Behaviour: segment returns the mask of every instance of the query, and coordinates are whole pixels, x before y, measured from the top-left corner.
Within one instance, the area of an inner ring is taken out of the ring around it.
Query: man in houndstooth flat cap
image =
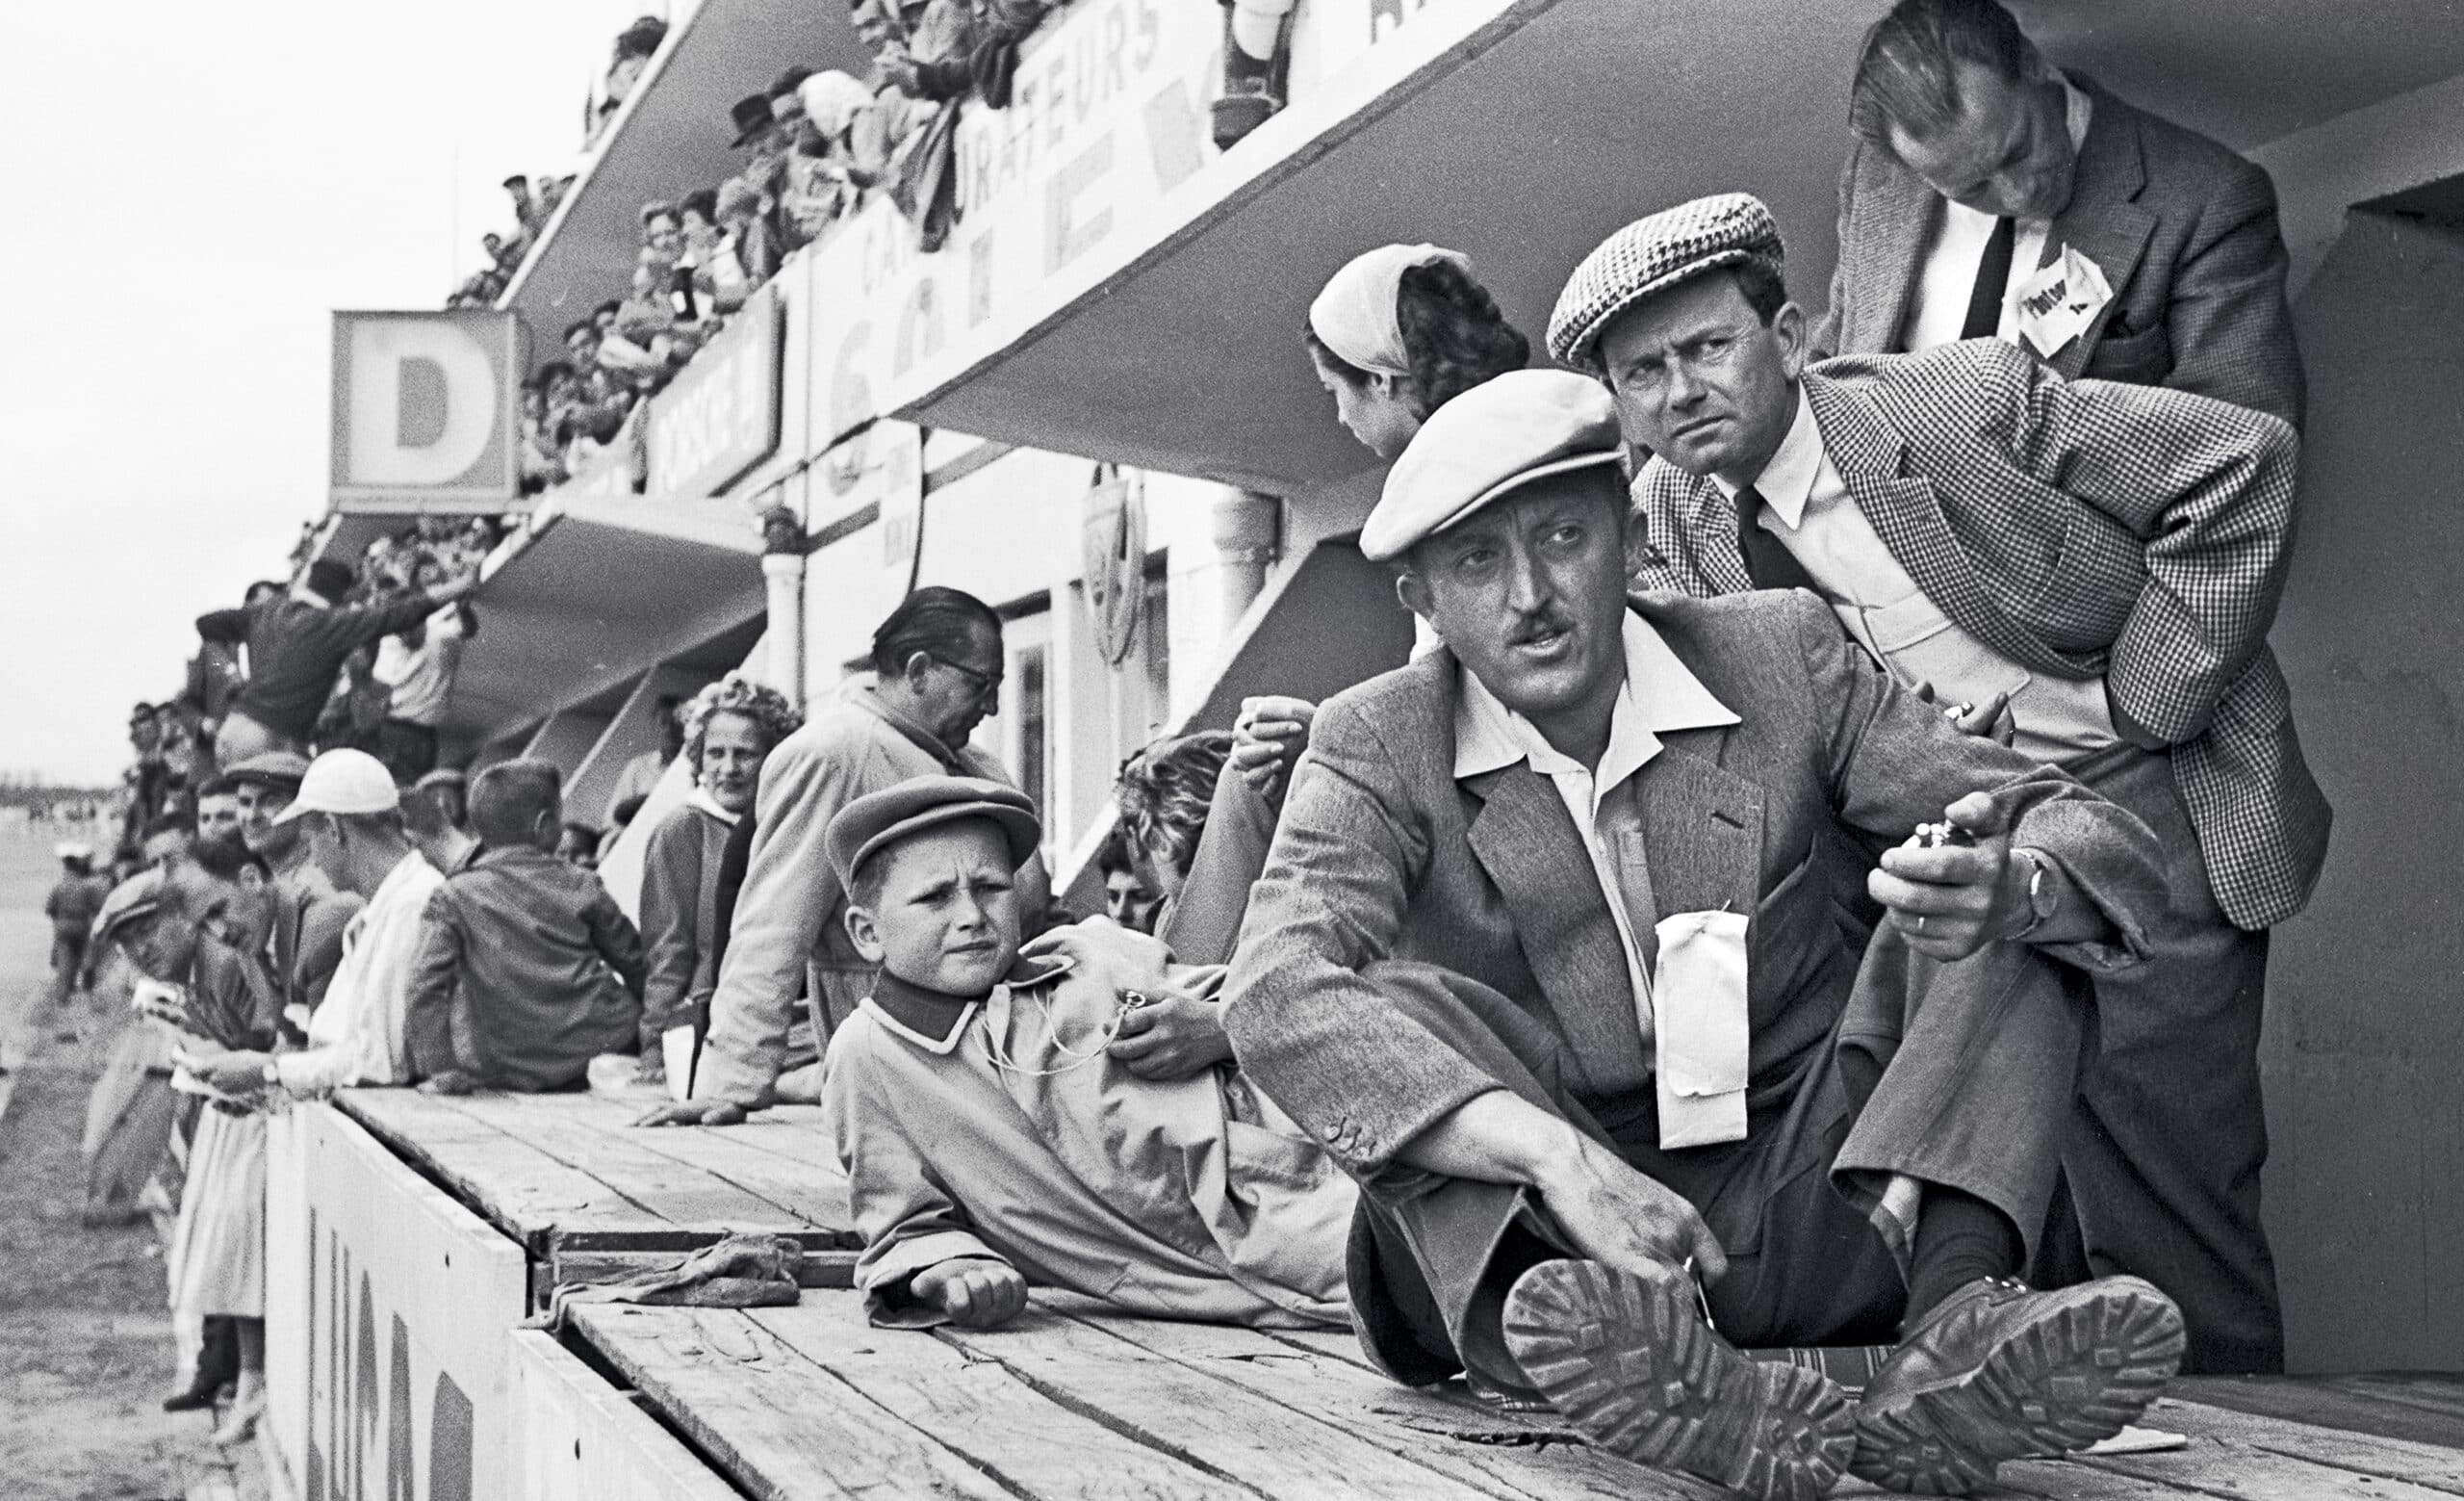
[[[2152,1279],[2185,1307],[2193,1370],[2278,1369],[2282,1333],[2258,1199],[2265,1137],[2256,1054],[2270,926],[2300,911],[2323,864],[2331,814],[2297,747],[2286,684],[2265,641],[2290,561],[2297,439],[2281,420],[2181,391],[2061,376],[2007,341],[1977,338],[1909,355],[1866,355],[1808,364],[1807,320],[1786,294],[1779,238],[1759,202],[1733,194],[1678,206],[1623,228],[1586,257],[1564,288],[1548,334],[1552,352],[1605,380],[1627,436],[1656,451],[1632,487],[1655,550],[1644,582],[1698,596],[1778,586],[1810,589],[1831,607],[1854,641],[1892,675],[2139,814],[2166,841],[2171,901],[2143,968],[2095,979],[2102,1047],[2090,1063],[2064,1168],[2077,1216],[2057,1222],[2040,1276],[2119,1269]]]

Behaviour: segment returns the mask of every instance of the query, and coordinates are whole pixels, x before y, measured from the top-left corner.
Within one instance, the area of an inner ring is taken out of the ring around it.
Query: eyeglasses
[[[931,659],[965,679],[973,687],[979,699],[988,699],[996,696],[1003,681],[1002,675],[997,672],[989,674],[944,658]]]

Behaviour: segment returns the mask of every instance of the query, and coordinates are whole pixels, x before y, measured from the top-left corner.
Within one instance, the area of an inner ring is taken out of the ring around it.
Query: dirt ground
[[[78,1223],[86,1178],[80,1152],[88,1092],[121,1021],[86,1000],[54,1012],[47,997],[49,937],[41,902],[57,872],[50,846],[61,831],[0,826],[0,1063],[9,1071],[0,1077],[0,1492],[15,1501],[210,1501],[264,1494],[251,1451],[225,1458],[204,1444],[209,1416],[166,1416],[158,1404],[171,1382],[173,1354],[161,1249],[151,1224],[90,1229]]]

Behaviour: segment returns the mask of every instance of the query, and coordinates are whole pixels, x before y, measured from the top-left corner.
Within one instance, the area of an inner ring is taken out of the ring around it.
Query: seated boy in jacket
[[[478,1086],[525,1093],[580,1087],[593,1055],[634,1050],[644,977],[644,952],[639,934],[592,872],[559,860],[552,853],[562,826],[561,773],[550,763],[527,759],[502,762],[481,772],[469,786],[468,812],[481,849],[430,897],[408,1002],[406,1030],[415,1067],[436,1092],[462,1093]]]
[[[989,781],[927,776],[855,800],[830,822],[825,848],[848,893],[847,930],[857,949],[881,967],[872,994],[829,1042],[822,1088],[865,1248],[857,1274],[875,1324],[996,1326],[1024,1308],[1029,1283],[1064,1287],[1144,1315],[1278,1326],[1348,1323],[1343,1255],[1355,1190],[1321,1148],[1230,1070],[1214,1066],[1174,1080],[1140,1078],[1108,1050],[1124,1016],[1161,991],[1210,996],[1221,973],[1169,966],[1162,944],[1096,918],[1045,939],[1022,961],[1014,871],[1037,853],[1040,826],[1023,794]]]

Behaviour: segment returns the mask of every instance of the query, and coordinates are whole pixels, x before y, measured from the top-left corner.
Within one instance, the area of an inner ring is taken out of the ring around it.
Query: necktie
[[[1819,594],[1823,592],[1796,557],[1777,537],[1758,524],[1766,503],[1756,487],[1748,486],[1738,491],[1735,500],[1738,521],[1738,544],[1748,577],[1757,589],[1804,588]]]
[[[1995,337],[1998,332],[2003,301],[2013,263],[2016,222],[2007,216],[1996,220],[1994,228],[1984,249],[1960,338],[1967,339]]]

